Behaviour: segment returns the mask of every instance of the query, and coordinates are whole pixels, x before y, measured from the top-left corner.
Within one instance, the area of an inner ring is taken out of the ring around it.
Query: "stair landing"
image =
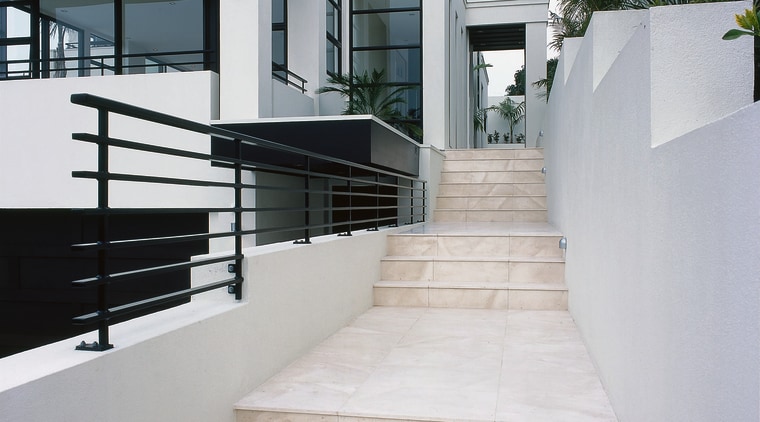
[[[540,311],[374,307],[255,390],[235,405],[236,422],[269,421],[374,421],[617,421],[571,317],[567,311]]]

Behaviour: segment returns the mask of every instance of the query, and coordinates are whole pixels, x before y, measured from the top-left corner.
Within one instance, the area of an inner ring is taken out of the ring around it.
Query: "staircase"
[[[381,262],[382,279],[374,287],[375,306],[235,404],[236,422],[283,421],[377,422],[382,421],[480,421],[484,422],[585,420],[610,422],[617,420],[567,308],[563,252],[559,247],[560,234],[546,222],[546,201],[542,172],[542,149],[447,151],[435,220],[402,234],[388,235],[388,255]]]
[[[376,306],[408,306],[501,309],[567,310],[567,291],[564,281],[564,258],[558,242],[563,236],[546,224],[546,198],[542,170],[543,154],[541,149],[516,150],[466,150],[448,151],[444,164],[435,220],[419,230],[388,236],[388,254],[381,263],[382,278],[374,287],[374,302]]]

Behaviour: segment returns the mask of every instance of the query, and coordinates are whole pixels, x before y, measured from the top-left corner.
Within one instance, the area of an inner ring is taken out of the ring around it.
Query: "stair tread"
[[[563,257],[541,256],[472,256],[460,255],[456,256],[412,255],[409,256],[397,255],[386,256],[380,260],[383,262],[399,262],[403,261],[424,262],[428,261],[449,262],[467,261],[468,262],[520,262],[543,263],[564,263],[565,261]]]
[[[484,290],[531,290],[554,291],[566,291],[568,286],[563,282],[537,282],[533,283],[519,282],[493,282],[447,281],[411,281],[407,280],[397,281],[390,281],[382,280],[375,283],[373,287],[384,288],[417,288],[440,289],[461,289]]]

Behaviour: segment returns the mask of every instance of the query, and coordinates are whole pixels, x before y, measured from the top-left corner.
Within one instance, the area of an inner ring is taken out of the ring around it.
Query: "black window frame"
[[[51,22],[57,22],[56,18],[42,14],[40,8],[40,0],[0,0],[0,8],[7,7],[14,7],[30,13],[30,37],[18,38],[9,38],[0,35],[0,80],[51,78],[51,62],[48,36],[47,31]],[[219,2],[214,0],[202,0],[203,14],[203,47],[197,53],[202,55],[203,70],[219,72]],[[112,68],[113,74],[119,75],[124,73],[124,61],[130,55],[125,55],[123,51],[124,35],[124,19],[123,12],[124,0],[112,0],[113,12],[114,40],[106,40],[114,44],[114,54],[107,57],[114,60]],[[11,45],[28,45],[30,50],[28,60],[30,64],[28,74],[16,77],[9,77],[7,70],[7,57],[2,57],[3,48]],[[90,67],[89,63],[94,56],[83,56],[80,52],[74,60],[79,60],[79,65],[72,70],[77,71],[77,76],[88,76],[91,71],[99,69]],[[158,69],[166,68],[166,64],[159,63],[161,59],[149,54],[143,54],[146,58],[157,63]],[[66,26],[76,31],[82,30],[66,22]],[[160,52],[166,55],[179,52]],[[46,36],[42,37],[43,32]]]
[[[343,22],[342,15],[342,0],[327,0],[327,7],[332,6],[337,20],[337,24],[335,30],[335,34],[331,34],[327,28],[326,31],[326,40],[328,47],[331,45],[338,63],[330,63],[326,60],[326,70],[328,74],[333,73],[342,74],[343,63],[342,56],[342,26]],[[337,65],[335,69],[329,69],[333,64]],[[326,19],[329,19],[330,15],[326,13]],[[325,53],[327,59],[327,51],[326,49]],[[330,24],[328,20],[328,29]]]
[[[420,66],[418,78],[419,82],[394,82],[385,84],[390,87],[409,86],[411,91],[417,91],[419,96],[419,108],[414,111],[414,116],[407,119],[401,119],[392,123],[412,124],[418,126],[421,130],[423,123],[423,113],[424,109],[423,98],[423,48],[422,44],[423,36],[423,9],[422,0],[417,0],[417,6],[390,7],[378,9],[356,9],[354,0],[350,0],[350,12],[349,20],[350,24],[349,39],[350,50],[349,59],[349,66],[352,76],[355,72],[354,55],[358,52],[402,50],[410,50],[419,49]],[[419,42],[411,44],[356,46],[354,38],[355,16],[388,13],[402,13],[404,12],[418,12],[419,16]],[[415,139],[421,143],[422,139]],[[407,80],[411,79],[407,76]]]

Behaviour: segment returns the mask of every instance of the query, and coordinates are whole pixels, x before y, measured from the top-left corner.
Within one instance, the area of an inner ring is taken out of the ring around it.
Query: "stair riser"
[[[443,197],[439,196],[437,203],[437,209],[456,209],[479,210],[546,210],[546,198],[538,196],[500,197]]]
[[[441,183],[517,183],[521,184],[530,183],[544,183],[544,175],[539,171],[470,171],[462,172],[441,172]]]
[[[440,184],[438,194],[441,196],[482,196],[499,195],[503,196],[516,195],[527,195],[545,196],[546,193],[545,184],[541,183],[521,184],[497,184],[493,183],[473,184]]]
[[[547,212],[544,210],[534,210],[530,211],[526,210],[509,211],[503,210],[451,210],[439,209],[435,211],[434,221],[439,222],[511,222],[515,221],[526,222],[547,222]]]
[[[503,257],[507,256],[522,257],[550,257],[563,258],[562,250],[558,247],[560,236],[427,236],[415,235],[411,236],[395,235],[388,238],[388,255],[395,256],[494,256]]]
[[[558,262],[519,262],[497,261],[434,261],[428,260],[412,261],[382,260],[381,265],[381,280],[386,281],[474,282],[490,282],[549,283],[564,283],[564,263]]]
[[[543,149],[492,149],[458,150],[448,150],[445,152],[447,160],[471,160],[494,159],[510,159],[517,158],[521,159],[530,158],[543,158]]]
[[[374,306],[402,306],[456,308],[499,309],[530,310],[567,310],[567,291],[519,290],[463,289],[394,288],[393,288],[375,287],[374,292]]]
[[[443,166],[443,172],[458,171],[540,171],[544,164],[542,159],[516,159],[512,160],[485,160],[457,161],[445,160]]]

